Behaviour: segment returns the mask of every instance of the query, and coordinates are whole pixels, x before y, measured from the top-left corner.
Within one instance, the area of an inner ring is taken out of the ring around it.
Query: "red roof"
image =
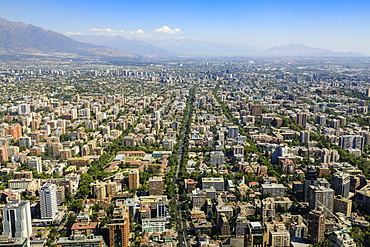
[[[192,179],[185,179],[185,183],[190,184],[197,184],[198,182]]]
[[[96,229],[98,225],[98,222],[92,222],[88,225],[83,225],[80,223],[75,223],[72,225],[71,230],[81,230]]]

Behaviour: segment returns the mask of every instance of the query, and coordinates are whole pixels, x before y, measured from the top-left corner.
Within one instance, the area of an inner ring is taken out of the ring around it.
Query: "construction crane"
[[[346,222],[340,218],[335,214],[328,208],[319,200],[316,201],[320,204],[321,208],[322,207],[334,217],[337,221],[342,223],[347,226],[349,227],[346,228],[339,231],[344,232],[352,228],[353,227]]]

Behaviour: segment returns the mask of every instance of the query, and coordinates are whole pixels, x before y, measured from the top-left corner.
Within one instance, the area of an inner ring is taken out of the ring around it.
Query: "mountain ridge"
[[[149,43],[142,40],[129,40],[119,35],[112,36],[98,35],[70,35],[69,37],[75,40],[86,43],[97,45],[101,45],[114,48],[124,52],[141,55],[159,55],[168,54],[168,52]]]
[[[76,41],[66,36],[56,32],[32,25],[19,22],[14,22],[1,18],[0,19],[0,54],[23,54],[46,55],[54,55],[61,54],[89,56],[100,56],[131,57],[133,55],[110,48],[88,44]]]
[[[152,57],[159,56],[180,56],[184,55],[197,56],[244,56],[267,57],[365,57],[361,54],[352,52],[338,52],[327,49],[317,48],[299,44],[293,44],[282,46],[276,46],[262,51],[254,47],[246,45],[235,45],[219,43],[215,41],[200,41],[183,38],[181,39],[159,39],[155,40],[143,39],[130,40],[118,35],[112,37],[100,35],[74,35],[70,37],[64,35],[53,31],[21,22],[12,22],[0,17],[0,55],[35,55],[48,56],[52,55],[68,57],[79,56],[120,57],[127,57],[134,58],[136,54],[142,56],[148,55]]]
[[[327,49],[312,47],[306,45],[300,44],[288,44],[290,45],[278,46],[272,47],[263,51],[261,54],[263,56],[271,56],[294,57],[364,57],[364,55],[359,53],[349,52],[341,52],[333,51],[329,49]]]

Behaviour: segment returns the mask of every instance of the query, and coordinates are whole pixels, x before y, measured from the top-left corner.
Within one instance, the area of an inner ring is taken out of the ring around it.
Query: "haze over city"
[[[352,51],[366,55],[370,55],[370,33],[363,30],[365,26],[370,23],[370,1],[321,1],[317,0],[309,1],[159,1],[111,1],[107,2],[99,1],[38,1],[1,1],[0,16],[11,21],[19,21],[52,30],[66,35],[79,34],[98,35],[121,35],[129,39],[188,39],[218,42],[228,44],[248,45],[260,49],[291,44],[298,44],[344,52]]]

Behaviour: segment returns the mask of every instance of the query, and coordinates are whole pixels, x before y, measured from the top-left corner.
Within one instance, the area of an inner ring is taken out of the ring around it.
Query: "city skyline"
[[[298,44],[344,52],[350,51],[370,55],[370,49],[367,45],[370,40],[370,34],[363,29],[370,20],[367,13],[370,9],[370,3],[366,1],[320,1],[316,0],[302,3],[289,0],[283,1],[234,1],[230,2],[218,1],[127,1],[123,2],[117,1],[104,2],[100,1],[79,1],[78,3],[67,0],[62,2],[55,1],[47,2],[37,0],[32,2],[24,1],[3,1],[0,11],[0,17],[13,21],[18,21],[52,30],[66,35],[77,34],[88,34],[121,35],[129,39],[189,39],[218,42],[228,44],[248,45],[261,49],[291,44]]]

